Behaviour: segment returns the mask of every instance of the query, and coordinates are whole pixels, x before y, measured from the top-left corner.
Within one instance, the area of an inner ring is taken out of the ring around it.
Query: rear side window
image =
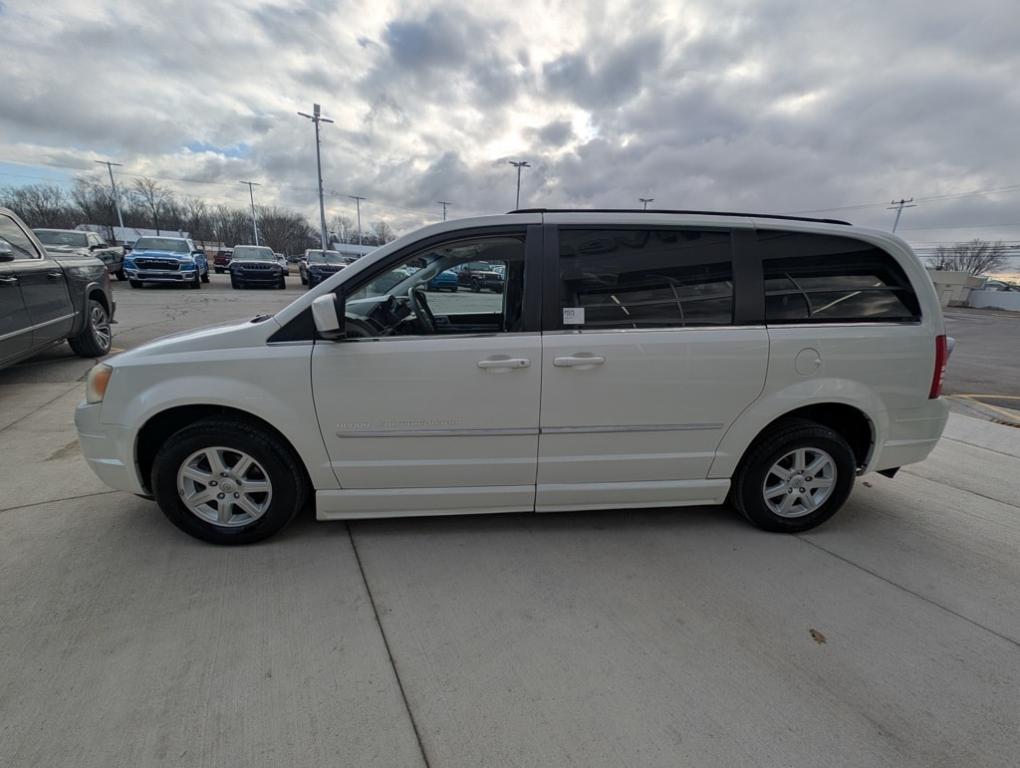
[[[726,231],[677,228],[673,229],[628,229],[624,230],[560,229],[560,300],[564,326],[585,329],[627,329],[730,325],[733,317],[733,295],[732,254],[730,234]]]
[[[908,279],[897,261],[886,252],[870,244],[846,237],[777,231],[758,230],[759,252],[762,258],[766,303],[766,321],[770,324],[825,322],[908,322],[920,319],[919,303]]]

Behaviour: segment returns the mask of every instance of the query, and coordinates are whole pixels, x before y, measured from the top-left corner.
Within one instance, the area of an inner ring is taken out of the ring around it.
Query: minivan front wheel
[[[306,480],[290,450],[274,436],[254,425],[241,421],[211,419],[198,422],[182,429],[168,439],[154,460],[151,477],[153,493],[158,504],[168,519],[185,532],[204,541],[217,544],[247,544],[267,538],[283,528],[304,504],[307,496]]]
[[[799,532],[815,527],[830,518],[844,503],[851,492],[856,472],[856,461],[852,450],[844,438],[832,429],[810,421],[798,419],[779,424],[755,443],[743,460],[736,476],[731,497],[735,506],[750,522],[765,530],[779,532]]]

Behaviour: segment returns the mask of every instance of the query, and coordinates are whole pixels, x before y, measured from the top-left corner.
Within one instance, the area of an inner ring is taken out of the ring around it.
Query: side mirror
[[[317,333],[323,338],[329,340],[338,340],[345,337],[345,311],[343,299],[330,292],[314,299],[311,306],[313,318]]]
[[[7,241],[3,239],[0,239],[0,262],[14,261],[15,255],[12,245]]]

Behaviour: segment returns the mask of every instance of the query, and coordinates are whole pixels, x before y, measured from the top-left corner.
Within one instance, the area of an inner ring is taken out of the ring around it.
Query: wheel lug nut
[[[807,476],[806,479],[807,482],[811,482],[813,478],[811,476]]]
[[[798,489],[800,493],[804,493],[806,488],[802,487]]]
[[[218,482],[214,480],[210,482],[210,486],[217,486]]]
[[[218,499],[223,499],[225,496],[225,494],[221,493],[217,494],[217,496]]]
[[[235,493],[233,494],[234,498],[239,498],[239,493]]]
[[[221,472],[220,475],[222,477],[227,477],[227,472]]]

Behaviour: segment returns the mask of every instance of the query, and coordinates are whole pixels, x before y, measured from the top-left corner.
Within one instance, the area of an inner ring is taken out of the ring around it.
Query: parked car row
[[[66,340],[77,355],[84,357],[99,357],[108,353],[112,345],[111,325],[115,308],[108,265],[94,256],[80,252],[72,240],[70,251],[49,250],[32,231],[11,211],[0,208],[0,369]]]

